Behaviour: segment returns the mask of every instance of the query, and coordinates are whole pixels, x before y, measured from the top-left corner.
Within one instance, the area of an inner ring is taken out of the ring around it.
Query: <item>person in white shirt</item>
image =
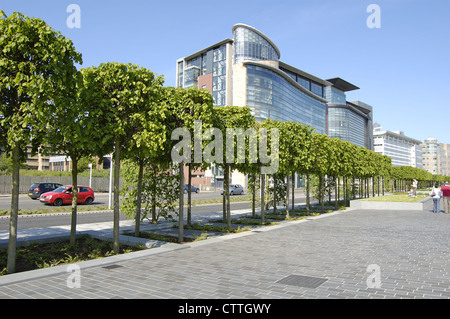
[[[439,213],[440,209],[440,202],[441,192],[439,186],[438,188],[438,183],[435,183],[435,184],[430,194],[433,199],[433,213]]]

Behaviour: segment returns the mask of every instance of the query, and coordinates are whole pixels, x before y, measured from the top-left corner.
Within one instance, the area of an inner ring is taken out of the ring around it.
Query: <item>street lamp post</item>
[[[92,163],[89,163],[88,166],[90,170],[89,183],[89,187],[91,188],[92,173]]]

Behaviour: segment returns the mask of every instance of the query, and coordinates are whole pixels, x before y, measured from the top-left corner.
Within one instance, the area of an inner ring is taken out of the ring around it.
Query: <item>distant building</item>
[[[27,156],[26,163],[25,163],[28,167],[28,169],[33,170],[43,171],[48,170],[50,169],[49,156],[43,155],[42,154],[38,152],[38,153],[32,156],[31,150],[32,150],[31,146],[27,146]]]
[[[53,155],[55,156],[50,156],[48,160],[49,164],[49,169],[53,171],[70,171],[72,168],[72,163],[71,158],[63,155]],[[99,162],[99,157],[96,156],[92,158],[94,159],[93,169],[109,169],[110,167],[110,157],[103,157],[103,160],[101,164],[97,163]]]
[[[450,176],[450,144],[439,143],[436,138],[430,137],[425,140],[421,145],[422,149],[423,164],[423,168],[427,171],[433,174],[446,176]]]
[[[373,137],[374,141],[374,151],[377,153],[388,156],[392,159],[392,166],[410,166],[423,169],[422,158],[422,150],[421,141],[412,138],[407,136],[401,131],[392,131],[382,130],[381,126],[376,122],[374,125]]]

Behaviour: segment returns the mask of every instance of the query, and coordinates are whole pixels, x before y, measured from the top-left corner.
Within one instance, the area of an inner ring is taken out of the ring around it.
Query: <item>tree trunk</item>
[[[335,182],[335,209],[337,210],[338,205],[339,189],[339,178],[337,176],[334,178]]]
[[[289,174],[286,174],[286,219],[290,218],[289,217],[289,183],[290,185],[289,181],[289,177],[290,178]]]
[[[328,200],[330,207],[331,205],[332,192],[331,181],[331,177],[329,176],[327,176],[327,182],[328,196]],[[335,183],[335,180],[334,181]]]
[[[75,155],[72,159],[72,207],[71,222],[70,243],[75,245],[76,237],[77,213],[77,202],[78,194],[77,181],[78,169],[77,164],[78,166],[78,160],[76,156]]]
[[[277,179],[277,175],[275,174],[273,174],[274,181],[273,186],[273,213],[276,214],[277,212]]]
[[[310,209],[310,188],[309,173],[306,173],[306,206],[306,211],[309,215]]]
[[[377,193],[379,197],[380,195],[380,177],[378,174],[377,179],[377,186],[378,184],[377,189]]]
[[[179,227],[178,234],[179,238],[178,239],[179,243],[183,242],[184,238],[184,219],[183,215],[184,207],[184,167],[183,163],[180,163],[179,166],[180,181],[179,190],[179,217],[178,215],[179,221]]]
[[[113,227],[113,247],[114,253],[118,254],[120,252],[119,233],[120,210],[119,203],[119,184],[120,162],[120,142],[118,139],[115,141],[114,162],[114,215],[113,220],[114,218]]]
[[[190,226],[191,226],[191,189],[192,171],[191,173],[192,168],[192,164],[190,162],[188,165],[188,182],[187,197],[188,202],[187,213],[187,225]]]
[[[256,186],[255,188],[256,182],[256,175],[253,175],[252,177],[252,181],[251,185],[252,189],[252,217],[255,217],[256,213],[256,196],[255,192]]]
[[[223,205],[222,209],[223,207],[223,213],[222,220],[225,224],[226,220],[226,202],[227,198],[225,192],[225,181],[224,179],[223,188]]]
[[[339,177],[337,177],[337,201],[339,202],[341,199],[341,181]],[[337,207],[337,202],[336,204],[336,209]]]
[[[19,182],[20,160],[20,149],[17,144],[12,151],[13,168],[12,175],[12,194],[11,203],[10,224],[9,228],[10,234],[9,233],[8,251],[7,268],[7,272],[10,274],[15,272],[16,253],[17,235],[17,228],[19,196]]]
[[[319,189],[321,209],[322,213],[324,213],[324,200],[325,196],[324,191],[325,188],[324,183],[324,177],[323,175],[319,175]]]
[[[154,187],[151,194],[151,206],[152,220],[152,224],[157,224],[157,218],[158,220],[156,213],[156,191]]]
[[[224,185],[224,191],[226,190],[225,195],[226,193],[226,220],[228,229],[230,230],[232,229],[231,225],[231,221],[230,202],[230,194],[229,190],[230,180],[230,166],[226,164],[225,165],[225,173],[226,189]]]
[[[152,224],[157,224],[156,205],[156,193],[157,175],[158,169],[154,167],[156,166],[150,165],[149,167],[151,170],[151,190],[150,197],[151,197],[150,201],[151,205],[150,209],[151,209],[152,220]]]
[[[347,189],[347,177],[343,177],[343,196],[344,204],[346,207],[347,203],[347,196],[348,198]]]
[[[222,219],[224,223],[226,223],[227,217],[227,194],[229,187],[228,188],[226,184],[227,182],[226,173],[227,169],[227,165],[225,164],[223,167],[224,180],[223,181],[223,214]]]
[[[139,238],[140,229],[141,213],[142,193],[142,184],[144,165],[144,161],[140,159],[139,164],[138,182],[137,187],[137,202],[136,206],[135,225],[135,236]]]
[[[292,210],[294,213],[295,209],[295,173],[292,173]]]
[[[267,177],[263,174],[260,175],[261,181],[261,186],[260,190],[261,194],[261,223],[264,223],[265,203],[265,177]]]

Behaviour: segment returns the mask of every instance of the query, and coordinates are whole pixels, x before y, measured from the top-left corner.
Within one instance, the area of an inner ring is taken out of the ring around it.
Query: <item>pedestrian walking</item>
[[[440,209],[440,202],[441,192],[438,186],[438,182],[437,184],[436,182],[430,194],[433,199],[433,213],[439,213]]]
[[[444,186],[441,189],[443,200],[444,206],[444,210],[446,214],[450,213],[450,186],[448,181],[446,181]]]

